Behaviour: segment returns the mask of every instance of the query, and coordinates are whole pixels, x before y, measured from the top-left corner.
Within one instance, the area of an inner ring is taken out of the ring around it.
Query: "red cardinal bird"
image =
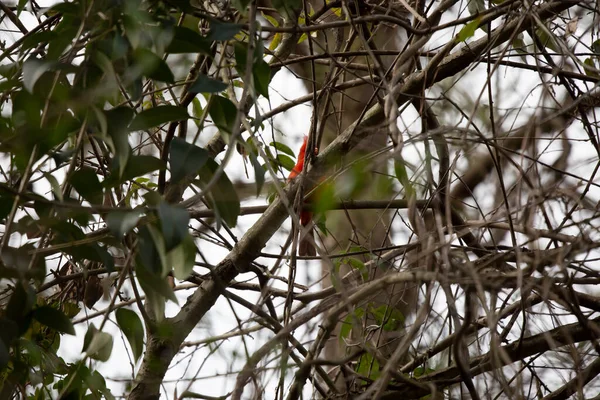
[[[313,244],[314,238],[314,234],[311,228],[300,240],[298,248],[298,256],[316,256],[316,250]],[[298,176],[304,170],[306,147],[307,147],[308,137],[305,135],[303,143],[299,151],[297,161],[288,178],[288,182]],[[300,222],[303,227],[305,227],[311,223],[313,214],[309,211],[303,210],[300,213]]]

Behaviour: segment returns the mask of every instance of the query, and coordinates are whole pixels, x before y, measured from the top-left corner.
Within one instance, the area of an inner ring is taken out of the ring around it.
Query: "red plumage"
[[[314,235],[312,228],[305,235],[300,238],[298,249],[298,256],[316,256],[316,250],[313,245]],[[298,176],[304,169],[306,149],[308,140],[308,136],[305,136],[303,143],[299,151],[297,161],[288,178],[288,182]],[[303,227],[307,226],[311,223],[313,214],[309,211],[302,210],[300,213],[300,222]]]

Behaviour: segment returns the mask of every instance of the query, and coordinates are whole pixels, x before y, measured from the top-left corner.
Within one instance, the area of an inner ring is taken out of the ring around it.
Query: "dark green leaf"
[[[208,189],[208,197],[210,206],[215,210],[217,217],[223,220],[230,227],[234,227],[237,222],[237,218],[240,213],[240,202],[235,188],[225,173],[222,170],[215,183]],[[209,159],[199,175],[200,180],[203,186],[210,182],[220,166],[214,160]]]
[[[52,60],[58,60],[65,50],[72,42],[79,31],[79,21],[72,17],[62,17],[64,18],[54,31],[57,35],[56,37],[49,41],[47,57]]]
[[[9,345],[10,344],[5,344],[1,337],[0,338],[0,370],[4,370],[4,369],[8,364],[10,358],[8,349]],[[2,317],[0,317],[0,323],[4,322],[3,320],[2,322]]]
[[[70,320],[60,311],[52,307],[48,306],[42,306],[33,310],[32,315],[33,318],[42,324],[47,326],[59,332],[68,333],[66,334],[75,335],[75,331],[73,326]]]
[[[180,138],[174,138],[169,149],[169,160],[171,171],[171,178],[173,183],[177,183],[186,176],[191,175],[196,175],[200,169],[204,166],[209,157],[208,152],[204,149],[194,145]]]
[[[147,49],[139,48],[135,52],[134,57],[138,66],[140,67],[143,74],[149,78],[163,82],[170,83],[174,83],[174,76],[168,65],[163,59]]]
[[[277,158],[278,164],[282,166],[286,170],[290,171],[294,168],[295,164],[295,162],[289,157],[283,154],[277,154]]]
[[[271,142],[269,145],[274,147],[280,152],[284,153],[293,157],[295,156],[294,152],[291,149],[291,148],[284,144],[280,142]]]
[[[135,116],[129,127],[130,131],[144,130],[170,122],[184,120],[189,118],[187,111],[184,107],[171,105],[162,105],[145,110]]]
[[[149,173],[164,168],[165,166],[164,162],[155,157],[149,156],[131,156],[127,162],[127,166],[123,169],[123,173],[120,178],[117,174],[119,171],[115,171],[102,183],[104,187],[109,187]],[[118,165],[117,169],[121,169]]]
[[[218,129],[223,131],[230,134],[233,130],[237,109],[233,103],[228,99],[221,96],[212,96],[210,106],[209,113],[215,125]]]
[[[10,272],[14,272],[14,277],[25,277],[43,280],[46,272],[45,261],[45,257],[35,257],[34,265],[30,265],[32,262],[32,255],[35,249],[32,243],[29,243],[17,248],[6,246],[0,254],[0,259],[3,263],[2,267],[8,267],[6,273]]]
[[[161,277],[165,276],[167,272],[165,264],[166,263],[164,241],[156,229],[156,228],[150,225],[144,225],[139,228],[138,243],[138,271],[140,266],[140,265],[151,274]]]
[[[302,8],[302,0],[273,0],[272,3],[273,7],[277,9],[280,13],[289,18],[294,19],[298,17],[299,12]]]
[[[15,200],[14,196],[8,193],[4,193],[0,194],[0,221],[7,217],[10,212],[12,208],[13,204]]]
[[[205,38],[195,31],[184,27],[175,27],[175,32],[174,37],[166,51],[168,53],[200,53],[208,55],[211,55],[210,45],[210,41]]]
[[[591,57],[588,57],[588,58],[584,60],[584,68],[586,75],[590,76],[591,77],[599,77],[600,75],[598,71],[597,67],[594,61]]]
[[[84,339],[83,346],[81,352],[85,352],[89,346],[93,338],[98,331],[94,324],[92,322],[88,327],[88,328],[84,337]]]
[[[13,321],[18,329],[18,334],[22,334],[26,332],[30,324],[30,318],[29,313],[36,299],[34,290],[29,285],[22,282],[18,282],[15,287],[7,306],[5,316],[9,319]]]
[[[251,0],[233,0],[232,3],[235,9],[242,13],[243,14],[245,14],[247,8],[250,3]]]
[[[189,89],[189,92],[194,93],[216,93],[224,91],[227,87],[227,84],[219,80],[213,79],[201,73]]]
[[[104,117],[106,124],[107,133],[111,137],[116,155],[116,160],[119,165],[119,170],[116,176],[121,176],[126,166],[131,151],[128,139],[128,127],[134,115],[134,113],[132,109],[128,107],[117,107],[105,112]]]
[[[257,156],[255,154],[251,153],[249,157],[253,167],[255,175],[255,179],[257,191],[257,197],[259,196],[265,181],[265,169],[260,163]]]
[[[542,49],[547,47],[555,52],[559,52],[559,46],[553,34],[547,29],[541,28],[536,29],[534,33],[536,35],[540,45],[542,46]]]
[[[82,167],[73,173],[70,179],[71,184],[83,198],[93,205],[102,204],[103,198],[103,188],[94,170],[88,167]]]
[[[227,23],[220,22],[216,20],[212,20],[210,23],[210,30],[208,36],[208,41],[226,41],[234,38],[236,34],[240,32],[244,25],[239,24]]]
[[[134,355],[135,361],[137,362],[143,353],[143,349],[144,329],[139,317],[135,312],[124,308],[120,308],[115,312],[117,323],[123,332],[128,340]]]
[[[600,56],[600,39],[597,40],[593,42],[591,47],[593,52],[598,56]]]
[[[262,95],[268,98],[268,88],[271,78],[271,73],[269,65],[262,59],[262,43],[258,42],[252,59],[252,69],[251,82],[246,82],[246,84],[251,84],[257,94]],[[246,43],[235,43],[234,47],[236,63],[236,69],[242,78],[245,78],[248,58],[248,48]]]
[[[138,263],[136,266],[136,275],[145,293],[154,292],[152,293],[157,294],[178,304],[177,299],[172,289],[169,285],[165,277],[160,276],[152,273],[146,268]]]
[[[179,245],[184,238],[188,236],[188,225],[190,217],[188,211],[183,208],[171,205],[165,202],[164,202],[159,205],[158,212],[160,218],[164,241],[165,241],[166,249],[168,251]]]
[[[268,63],[261,59],[256,61],[253,67],[253,71],[254,85],[257,93],[264,96],[265,98],[269,99],[269,84],[271,80],[271,69]]]
[[[106,222],[108,227],[111,232],[116,238],[120,239],[127,233],[136,226],[140,218],[140,213],[136,211],[115,211],[109,213],[106,217]]]

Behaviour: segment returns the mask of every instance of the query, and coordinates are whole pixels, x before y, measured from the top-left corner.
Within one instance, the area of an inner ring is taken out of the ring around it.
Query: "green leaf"
[[[345,344],[345,339],[349,338],[349,336],[352,330],[353,325],[354,317],[352,314],[348,314],[342,323],[340,327],[340,331],[339,338],[340,344]]]
[[[96,360],[104,362],[108,361],[110,357],[112,351],[113,345],[113,337],[109,334],[105,332],[96,331],[93,336],[89,344],[85,350],[89,357]]]
[[[183,280],[188,278],[193,270],[197,249],[193,239],[191,235],[186,235],[178,246],[172,249],[167,255],[169,262],[173,269],[174,275],[177,279]]]
[[[62,202],[63,200],[62,189],[55,176],[49,173],[45,172],[43,174],[47,181],[49,182],[52,189],[52,192],[57,200]]]
[[[302,0],[274,0],[270,3],[272,3],[273,7],[277,9],[280,13],[289,18],[293,18],[293,19],[297,18],[299,12],[302,8]]]
[[[266,19],[273,27],[278,27],[279,25],[277,19],[263,12],[261,12],[262,17]]]
[[[277,154],[277,157],[276,157],[278,164],[288,171],[290,171],[294,168],[295,164],[295,162],[289,157],[283,154]]]
[[[51,328],[59,332],[68,333],[66,334],[75,335],[75,331],[73,326],[70,320],[60,311],[52,307],[48,306],[42,306],[33,310],[32,315],[33,318],[42,324]]]
[[[367,353],[361,356],[358,364],[356,368],[357,373],[366,377],[370,379],[375,380],[380,376],[380,372],[379,363],[371,354]]]
[[[241,24],[225,23],[215,20],[210,21],[210,30],[208,36],[208,41],[226,41],[234,38],[236,34],[240,32],[243,27]]]
[[[216,127],[220,130],[228,134],[232,133],[237,112],[236,106],[227,98],[220,96],[212,96],[210,104],[209,113]]]
[[[275,147],[276,150],[280,152],[284,153],[293,157],[295,156],[294,152],[291,149],[291,148],[284,144],[280,142],[272,142],[268,145]]]
[[[459,43],[460,42],[464,42],[469,38],[473,36],[480,23],[481,19],[479,17],[465,25],[460,31],[457,38]]]
[[[543,48],[547,47],[556,52],[559,52],[559,46],[556,41],[553,35],[547,28],[545,29],[540,27],[535,30],[535,34],[537,37],[542,47]]]
[[[164,169],[164,162],[156,157],[144,155],[138,156],[131,156],[128,161],[126,166],[124,169],[121,177],[116,176],[116,174],[112,174],[102,183],[106,188],[121,182],[124,182],[160,169]]]
[[[144,130],[170,122],[184,120],[189,118],[186,108],[180,106],[168,105],[162,105],[145,110],[135,116],[129,127],[129,131],[135,131]]]
[[[422,376],[426,375],[430,373],[435,372],[435,369],[423,366],[421,366],[414,369],[413,374],[414,378],[418,378]]]
[[[33,93],[34,86],[42,75],[48,71],[53,67],[55,63],[51,61],[47,61],[31,58],[24,62],[22,69],[23,69],[23,84],[25,88],[28,92]]]
[[[592,43],[592,44],[591,48],[593,52],[594,52],[596,56],[600,56],[600,39],[597,40]]]
[[[263,186],[265,182],[265,169],[260,163],[257,156],[252,152],[249,157],[253,167],[255,175],[255,179],[257,191],[257,197],[259,196]]]
[[[335,203],[336,195],[334,184],[332,182],[323,184],[317,189],[316,194],[316,199],[313,204],[314,204],[314,209],[317,214],[326,212],[330,210]]]
[[[174,83],[175,79],[173,74],[166,62],[160,57],[147,49],[139,48],[134,51],[134,58],[139,68],[141,68],[142,73],[149,78],[163,82],[170,83]]]
[[[54,29],[53,33],[56,33],[56,37],[49,41],[47,57],[52,60],[58,60],[66,48],[71,45],[73,40],[79,31],[79,24],[82,22],[75,18],[67,16],[63,16],[62,20],[58,26]]]
[[[204,122],[200,120],[202,116],[203,112],[202,106],[199,99],[195,96],[192,102],[192,110],[194,119],[193,120],[197,127],[201,129],[202,127],[202,122]]]
[[[404,160],[395,160],[394,163],[395,175],[398,180],[403,187],[405,191],[406,198],[410,198],[416,195],[416,192],[409,179],[404,162]]]
[[[586,75],[587,75],[591,77],[599,77],[600,75],[598,71],[597,67],[594,61],[591,57],[587,57],[589,58],[585,59],[583,64]]]
[[[245,82],[253,87],[257,94],[262,95],[268,99],[268,88],[271,78],[270,66],[262,59],[262,42],[259,41],[256,45],[255,53],[252,58],[252,68],[251,82]],[[234,47],[236,63],[236,69],[242,78],[245,78],[246,74],[248,55],[248,45],[245,43],[235,43]]]
[[[364,281],[367,282],[369,279],[369,272],[364,263],[359,260],[355,258],[349,258],[345,259],[345,261],[350,267],[359,271]]]
[[[136,269],[136,276],[140,282],[145,293],[148,294],[151,292],[157,294],[178,304],[178,301],[172,289],[167,282],[166,278],[152,273],[145,267],[141,264],[137,262]]]
[[[16,330],[14,334],[20,335],[26,332],[30,325],[31,319],[29,313],[35,303],[36,295],[31,286],[22,282],[18,282],[15,286],[7,306],[6,307],[6,311],[4,316],[14,322]]]
[[[376,322],[380,326],[386,331],[397,331],[404,326],[405,317],[399,310],[390,306],[383,305],[378,307],[370,310],[375,318]]]
[[[360,322],[364,314],[364,309],[361,307],[357,308],[351,313],[347,315],[342,323],[340,330],[340,337],[339,339],[341,344],[345,343],[344,339],[348,338],[352,330],[353,326],[360,326]]]
[[[98,205],[103,203],[103,188],[99,180],[97,175],[93,169],[88,167],[82,167],[71,174],[70,183],[80,195],[92,205]]]
[[[223,220],[230,227],[234,227],[237,222],[237,218],[240,213],[240,202],[235,188],[225,173],[223,170],[217,180],[208,190],[207,196],[211,207],[215,212],[218,218]],[[208,184],[220,166],[214,160],[209,159],[199,175],[201,186]]]
[[[83,346],[81,352],[85,352],[91,342],[91,341],[98,330],[97,329],[93,323],[90,323],[84,337]]]
[[[139,228],[138,241],[138,266],[140,265],[150,273],[164,278],[168,272],[166,265],[166,253],[164,241],[158,230],[153,225],[144,225]]]
[[[131,150],[128,139],[128,127],[134,115],[134,113],[132,109],[128,107],[117,107],[104,113],[104,119],[106,122],[106,126],[107,132],[102,132],[109,135],[110,135],[119,167],[118,176],[122,175],[127,163]]]
[[[186,176],[194,174],[194,177],[204,165],[209,158],[208,152],[204,149],[194,145],[180,138],[173,138],[169,150],[169,159],[172,183],[177,183]]]
[[[163,235],[167,252],[180,244],[184,238],[188,236],[188,225],[190,218],[188,211],[183,208],[171,205],[163,201],[158,208],[158,213],[160,218]]]
[[[263,95],[267,99],[269,99],[269,84],[271,80],[271,69],[268,63],[261,59],[254,63],[253,70],[254,85],[258,94]]]
[[[179,26],[175,28],[174,37],[166,51],[168,53],[201,53],[207,55],[211,55],[210,44],[211,42],[197,32],[188,28]]]
[[[115,313],[117,322],[120,328],[123,332],[128,340],[132,350],[136,363],[143,353],[144,329],[139,317],[134,311],[120,307]]]
[[[227,84],[219,80],[213,79],[201,73],[196,80],[189,88],[189,92],[194,93],[216,93],[224,91],[227,87]]]
[[[485,4],[484,0],[469,0],[468,5],[468,10],[471,15],[473,15],[477,14],[486,10]]]
[[[140,213],[137,211],[115,211],[109,213],[106,217],[106,222],[109,229],[114,236],[118,239],[120,239],[127,233],[136,226],[140,218]]]
[[[8,365],[10,358],[9,350],[8,349],[9,345],[4,343],[4,342],[1,336],[0,339],[0,370],[4,370],[4,368]],[[3,317],[0,317],[0,323],[2,323],[6,321],[2,321]]]
[[[232,0],[232,4],[236,10],[237,10],[243,14],[245,15],[246,10],[251,1],[252,0]]]
[[[15,199],[12,195],[11,195],[7,193],[5,194],[0,194],[0,220],[5,220],[3,219],[7,217],[11,210]],[[38,204],[39,204],[39,202],[35,202],[34,206]]]

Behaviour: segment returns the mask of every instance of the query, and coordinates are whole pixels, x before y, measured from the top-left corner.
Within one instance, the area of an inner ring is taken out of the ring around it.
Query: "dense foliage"
[[[16,4],[0,3],[3,33],[0,45],[0,223],[0,398],[210,398],[241,398],[253,391],[256,398],[457,398],[563,398],[596,394],[600,385],[598,272],[598,200],[600,73],[599,4],[590,0],[544,0],[298,1],[78,0],[41,7],[34,1],[21,0]],[[307,136],[306,169],[293,180],[285,179],[297,160],[295,145]],[[315,229],[317,257],[297,257],[297,246],[309,229]],[[302,208],[313,211],[314,225],[303,227],[297,218]],[[289,123],[290,113],[307,111],[311,114],[301,127]],[[307,94],[288,91],[292,81],[301,82]],[[299,271],[313,271],[319,260],[323,280]],[[224,387],[205,385],[207,376]],[[183,381],[168,381],[169,372]]]

